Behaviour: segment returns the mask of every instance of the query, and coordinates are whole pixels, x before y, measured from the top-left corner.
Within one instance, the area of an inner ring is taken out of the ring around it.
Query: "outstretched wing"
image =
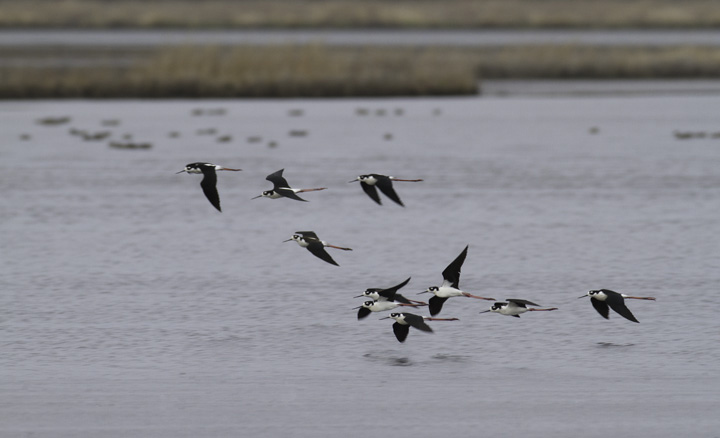
[[[372,313],[371,310],[365,307],[360,307],[358,311],[358,316],[357,314],[358,320],[359,320],[364,318],[368,316]]]
[[[454,288],[459,289],[459,280],[460,276],[461,268],[465,260],[469,246],[469,244],[454,261],[448,265],[446,269],[441,273],[446,283]]]
[[[310,242],[307,248],[312,254],[328,263],[332,264],[336,266],[339,266],[332,258],[324,249],[324,245],[319,241]]]
[[[406,285],[410,281],[411,277],[410,277],[403,282],[390,288],[382,289],[377,292],[380,296],[385,298],[390,301],[394,301],[396,296],[397,291]]]
[[[521,307],[525,307],[527,305],[538,306],[540,305],[527,300],[521,299],[508,299],[505,301],[512,303],[514,303]]]
[[[433,331],[431,327],[426,324],[424,318],[418,315],[407,313],[403,313],[405,322],[411,326],[422,331],[429,332]]]
[[[605,301],[601,301],[593,298],[590,298],[591,302],[593,306],[597,311],[600,315],[606,319],[609,319],[609,309],[608,305]]]
[[[299,234],[305,238],[308,239],[314,239],[319,240],[319,239],[315,232],[311,231],[296,231],[295,234]]]
[[[399,342],[404,342],[408,335],[410,326],[408,325],[401,324],[397,322],[396,322],[392,325],[395,336]]]
[[[442,309],[444,302],[449,298],[445,298],[434,296],[428,301],[429,311],[432,317],[438,314]]]
[[[219,211],[221,211],[219,196],[216,186],[217,184],[217,176],[214,167],[202,166],[201,169],[203,173],[204,177],[200,184],[206,197],[213,206]]]
[[[275,187],[274,191],[284,197],[285,197],[296,200],[305,202],[309,202],[308,201],[296,195],[294,191],[291,189],[286,187],[282,188]]]
[[[382,205],[378,192],[374,185],[370,185],[361,181],[360,184],[365,193],[378,204]]]
[[[382,193],[399,205],[404,207],[404,205],[397,194],[394,190],[393,186],[392,181],[388,176],[380,175],[373,175],[377,181],[375,185],[379,188]]]
[[[608,291],[605,291],[606,295],[607,295],[606,304],[616,312],[625,318],[633,322],[639,323],[632,313],[626,306],[624,302],[624,298],[620,294],[616,293],[609,294]]]
[[[280,187],[289,187],[288,183],[282,175],[284,170],[285,169],[281,169],[267,176],[266,179],[274,184],[274,190],[276,190]]]

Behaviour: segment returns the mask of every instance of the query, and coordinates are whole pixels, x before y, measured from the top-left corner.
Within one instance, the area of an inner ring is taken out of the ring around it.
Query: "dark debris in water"
[[[457,355],[436,354],[432,356],[433,359],[445,361],[450,362],[454,362],[458,363],[461,362],[465,362],[469,360],[469,356]]]
[[[388,355],[372,353],[367,353],[362,356],[369,360],[376,362],[382,362],[387,364],[391,366],[410,366],[414,363],[407,357],[400,357]]]
[[[632,343],[622,344],[618,344],[610,342],[598,342],[597,344],[598,346],[603,348],[620,347],[630,347],[636,345]]]

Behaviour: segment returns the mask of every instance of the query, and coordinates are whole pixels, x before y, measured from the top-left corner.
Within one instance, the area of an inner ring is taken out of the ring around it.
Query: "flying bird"
[[[176,173],[177,174],[185,172],[192,174],[203,174],[203,179],[200,184],[206,197],[213,206],[219,211],[221,211],[219,195],[217,189],[217,176],[216,171],[240,171],[243,169],[235,169],[222,167],[211,163],[199,162],[187,164],[184,169]]]
[[[462,296],[486,300],[496,300],[493,298],[487,298],[470,294],[459,289],[459,282],[461,267],[465,260],[469,246],[469,244],[454,261],[448,265],[442,274],[444,280],[441,286],[432,286],[419,294],[430,292],[436,295],[429,300],[429,312],[433,316],[440,312],[445,301],[451,297]]]
[[[331,245],[319,239],[315,232],[311,231],[298,231],[290,238],[282,242],[296,241],[300,246],[309,250],[312,254],[328,263],[339,266],[325,250],[324,247],[329,247],[349,251],[353,249]]]
[[[397,322],[393,323],[393,330],[396,337],[399,342],[404,342],[408,335],[411,326],[419,330],[427,332],[432,332],[431,327],[426,324],[425,321],[454,321],[459,319],[457,318],[437,318],[427,317],[409,313],[391,313],[390,316],[380,319],[388,319],[392,318]]]
[[[377,189],[377,188],[390,199],[404,208],[404,205],[395,191],[393,187],[393,181],[418,182],[424,180],[420,179],[401,179],[390,176],[375,174],[359,175],[356,179],[349,181],[349,183],[359,181],[364,192],[373,200],[378,204],[382,205]]]
[[[402,303],[390,301],[366,301],[360,306],[352,309],[352,310],[359,309],[357,314],[358,320],[362,319],[368,316],[372,312],[380,312],[394,309],[400,306],[416,307],[427,304],[420,304]]]
[[[410,277],[399,284],[386,289],[378,288],[369,288],[364,291],[362,295],[354,297],[355,298],[361,297],[362,298],[370,298],[376,301],[390,301],[409,304],[411,303],[426,304],[424,302],[412,300],[406,298],[397,292],[397,291],[403,287],[412,279]]]
[[[550,308],[529,308],[526,306],[539,306],[539,305],[530,301],[521,299],[507,299],[507,302],[497,302],[488,310],[479,313],[485,313],[490,312],[499,313],[503,315],[513,316],[519,318],[521,314],[530,311],[547,311],[558,310],[554,307]]]
[[[255,199],[263,197],[273,199],[277,199],[283,197],[305,202],[309,202],[308,201],[296,195],[298,193],[325,190],[325,187],[320,188],[298,189],[291,188],[285,178],[282,176],[284,169],[281,169],[265,177],[266,179],[274,184],[273,190],[263,191],[262,194],[251,199]]]
[[[593,306],[602,317],[609,320],[609,308],[612,308],[616,313],[633,322],[640,323],[626,306],[624,302],[626,298],[631,299],[654,300],[656,299],[653,297],[642,297],[630,296],[607,289],[600,289],[598,290],[591,290],[586,294],[577,298],[579,299],[588,296],[591,298],[591,302]]]

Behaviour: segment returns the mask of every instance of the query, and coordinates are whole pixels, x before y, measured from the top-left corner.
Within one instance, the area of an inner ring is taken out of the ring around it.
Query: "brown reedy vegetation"
[[[325,27],[346,28],[350,27],[463,28],[518,27],[636,28],[641,27],[714,27],[720,25],[720,8],[717,1],[709,0],[431,0],[142,0],[0,0],[0,27],[134,27],[221,28],[286,27]]]
[[[131,62],[117,66],[107,65],[113,54],[92,53],[91,59],[103,61],[95,66],[63,67],[35,66],[32,62],[19,65],[0,66],[0,98],[101,97],[109,98],[158,97],[327,97],[372,96],[457,95],[478,93],[478,82],[484,78],[575,78],[579,79],[644,78],[717,78],[720,74],[720,47],[662,47],[654,48],[632,47],[536,46],[494,48],[442,47],[425,48],[391,47],[331,47],[320,45],[301,46],[223,47],[173,47],[154,50],[134,50],[124,54]],[[75,59],[84,57],[82,49],[64,49],[62,58]]]

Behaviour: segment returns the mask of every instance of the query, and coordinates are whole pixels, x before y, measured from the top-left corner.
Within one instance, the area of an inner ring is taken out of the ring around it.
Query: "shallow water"
[[[0,162],[2,167],[0,288],[0,436],[54,437],[345,436],[392,435],[602,437],[612,434],[637,437],[718,436],[720,391],[717,306],[720,275],[720,139],[676,140],[673,130],[718,132],[719,97],[662,96],[652,97],[189,101],[33,101],[0,103]],[[440,271],[469,244],[460,284],[466,291],[496,298],[525,298],[560,310],[526,314],[519,319],[477,312],[489,308],[489,301],[450,298],[439,316],[461,318],[455,322],[431,322],[435,334],[412,330],[404,345],[394,339],[390,322],[375,314],[358,322],[353,311],[364,288],[389,286],[413,276],[402,293],[409,297],[441,280]],[[368,171],[426,180],[421,183],[395,183],[406,209],[387,201],[378,207],[349,179]],[[603,287],[659,300],[628,302],[640,325],[613,314],[605,321],[580,294]],[[198,175],[174,174],[193,161],[209,161],[245,170],[218,175],[223,214],[215,211],[201,193]],[[282,167],[294,187],[325,187],[329,190],[304,194],[309,203],[251,198],[270,187],[264,176]],[[294,231],[312,229],[331,244],[353,247],[352,253],[328,249],[341,267],[329,266],[287,239]],[[120,150],[69,135],[71,126],[154,143],[150,150]],[[39,117],[71,116],[67,125],[47,126],[34,123]],[[227,108],[224,116],[191,116],[196,108]],[[101,127],[104,119],[120,119],[118,127]],[[197,134],[206,128],[218,128],[215,136]],[[307,136],[290,136],[291,130],[306,130]],[[232,142],[216,141],[228,133]]]
[[[410,46],[426,45],[437,46],[484,46],[568,44],[614,46],[620,45],[661,46],[695,45],[704,46],[720,46],[720,33],[716,30],[673,30],[669,29],[653,30],[582,30],[558,29],[536,30],[499,29],[481,30],[394,30],[372,29],[348,30],[333,29],[325,30],[193,30],[92,30],[80,29],[58,30],[21,29],[0,31],[0,46],[67,46],[141,46],[203,44],[249,44],[254,45],[277,44],[308,44],[321,43],[329,45],[387,45]]]

